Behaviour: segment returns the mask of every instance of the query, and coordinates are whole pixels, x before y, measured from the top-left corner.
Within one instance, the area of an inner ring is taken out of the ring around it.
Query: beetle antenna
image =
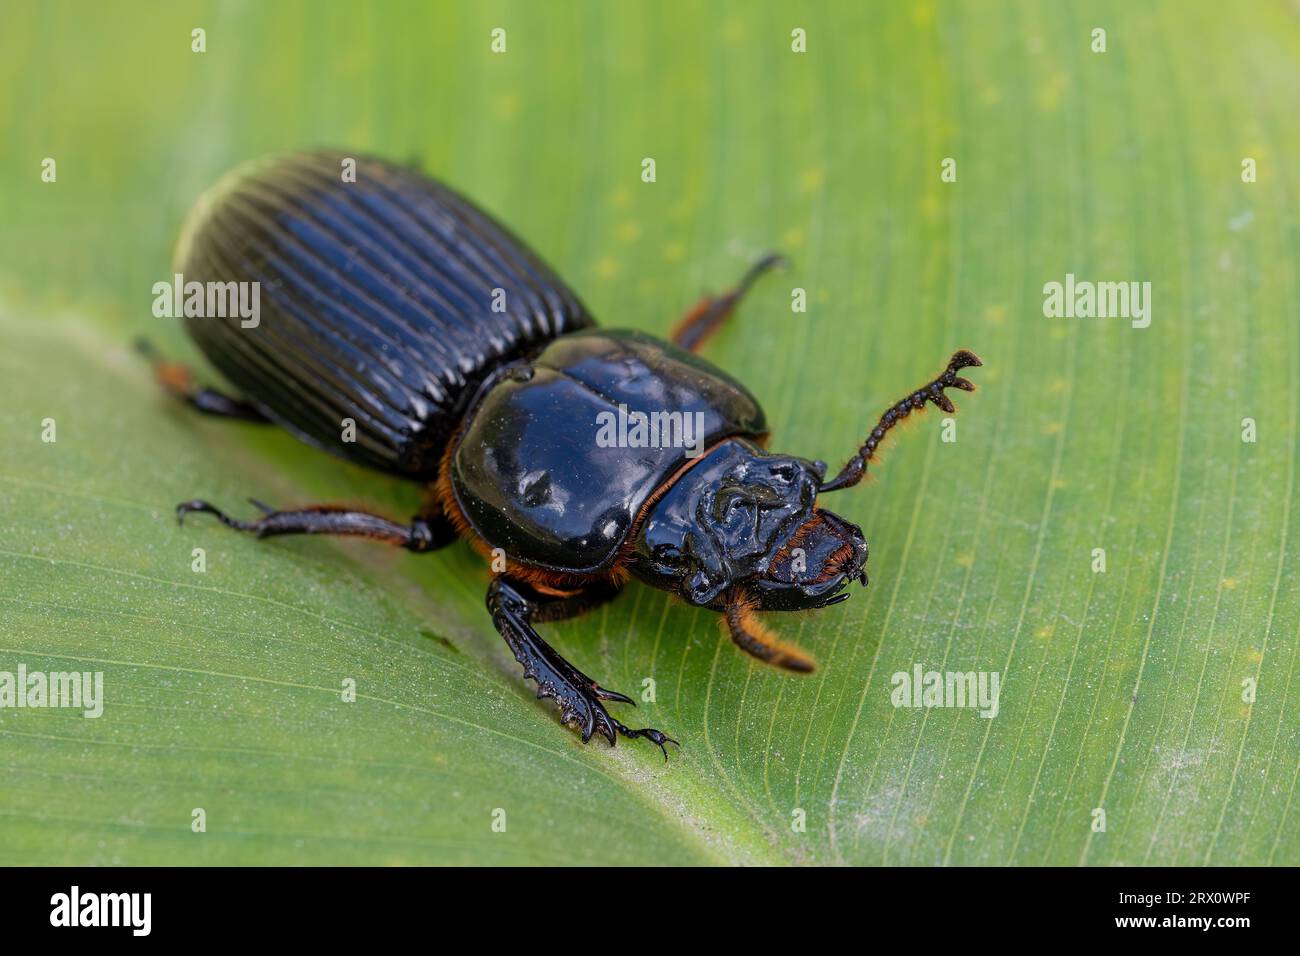
[[[944,388],[953,387],[966,391],[975,391],[975,384],[956,374],[963,368],[983,365],[982,361],[973,353],[963,349],[953,354],[947,367],[939,377],[891,406],[881,417],[866,441],[854,457],[850,459],[836,477],[820,485],[819,492],[835,491],[858,484],[866,472],[868,463],[874,459],[878,448],[888,431],[914,411],[922,411],[927,402],[932,402],[946,412],[954,413],[957,409],[944,393]]]

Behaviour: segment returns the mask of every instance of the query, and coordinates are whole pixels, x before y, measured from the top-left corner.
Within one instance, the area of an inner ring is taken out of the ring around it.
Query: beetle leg
[[[147,339],[140,338],[135,341],[136,349],[150,361],[156,381],[169,394],[185,402],[195,409],[205,414],[255,423],[269,423],[269,419],[252,404],[229,396],[210,388],[196,386],[190,369],[187,365],[166,360]]]
[[[881,417],[876,427],[854,457],[850,459],[836,477],[820,486],[819,492],[835,491],[856,485],[865,473],[869,462],[873,460],[879,445],[888,431],[914,411],[922,411],[928,401],[951,414],[957,410],[943,390],[950,387],[973,392],[976,386],[972,382],[956,374],[961,368],[983,365],[979,358],[967,350],[959,350],[952,357],[945,371],[937,378],[890,407]]]
[[[564,620],[581,615],[611,601],[621,593],[621,588],[604,581],[599,581],[563,596],[539,596],[534,602],[534,611],[531,621],[538,623],[544,623]]]
[[[769,253],[756,262],[746,273],[735,288],[719,296],[706,295],[699,300],[675,326],[669,336],[673,344],[688,351],[695,352],[716,332],[730,315],[757,278],[774,267],[787,264],[787,260],[779,254]]]
[[[725,624],[733,641],[738,647],[759,660],[785,669],[802,673],[812,673],[816,667],[811,658],[798,649],[783,643],[757,620],[757,616],[742,594],[730,595],[725,607],[724,616]]]
[[[635,704],[633,700],[625,695],[606,690],[571,664],[541,638],[532,626],[532,620],[556,619],[555,602],[548,602],[523,583],[499,576],[494,578],[488,589],[486,603],[495,625],[519,663],[523,665],[525,678],[534,680],[538,686],[537,697],[554,699],[559,706],[561,722],[578,727],[584,744],[598,731],[614,746],[619,735],[631,738],[644,737],[659,746],[667,760],[666,744],[678,742],[653,728],[630,729],[610,715],[600,701],[612,701]],[[558,613],[575,610],[582,604],[571,597],[557,599],[568,604]],[[613,594],[597,596],[597,601],[607,598]]]
[[[287,534],[320,534],[362,536],[384,541],[418,553],[436,550],[456,540],[457,536],[450,523],[440,516],[416,517],[410,525],[403,525],[370,513],[348,510],[339,506],[321,505],[290,511],[277,511],[253,499],[249,500],[264,513],[261,517],[250,522],[233,518],[204,500],[196,499],[178,504],[176,511],[178,522],[183,522],[185,515],[192,512],[210,513],[229,528],[254,533],[258,538]]]

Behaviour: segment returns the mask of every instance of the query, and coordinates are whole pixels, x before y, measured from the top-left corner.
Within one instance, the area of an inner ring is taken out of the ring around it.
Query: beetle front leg
[[[451,543],[458,535],[442,515],[415,518],[410,525],[403,525],[380,516],[329,505],[320,505],[298,510],[278,511],[254,499],[249,501],[264,513],[259,519],[248,521],[233,518],[206,501],[196,499],[179,504],[176,510],[178,522],[182,523],[186,514],[197,512],[211,514],[228,527],[255,534],[259,538],[288,534],[318,534],[366,537],[387,542],[417,553],[432,551]]]
[[[788,261],[778,253],[768,253],[755,263],[746,273],[735,288],[719,296],[706,295],[700,299],[674,327],[669,337],[673,344],[688,351],[695,352],[720,328],[756,280],[767,271],[779,265],[785,265]]]
[[[495,625],[524,671],[525,677],[538,683],[538,698],[552,698],[559,705],[561,722],[578,727],[583,743],[589,742],[595,732],[599,732],[614,746],[619,735],[631,738],[644,737],[660,747],[667,759],[666,743],[678,743],[654,728],[630,729],[610,715],[601,701],[636,704],[630,697],[603,688],[571,664],[541,638],[531,625],[533,619],[557,619],[584,606],[579,596],[560,598],[557,602],[569,602],[566,606],[556,607],[556,599],[548,601],[521,582],[497,576],[488,588],[486,603]]]

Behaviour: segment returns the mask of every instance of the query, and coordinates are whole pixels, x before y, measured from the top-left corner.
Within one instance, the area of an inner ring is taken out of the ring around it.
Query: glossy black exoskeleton
[[[604,703],[633,701],[599,686],[543,641],[533,624],[571,616],[611,598],[632,577],[720,613],[736,645],[764,661],[800,672],[814,669],[806,654],[780,643],[757,621],[756,612],[826,607],[848,598],[848,582],[866,583],[867,544],[859,528],[818,506],[818,495],[857,484],[889,429],[928,402],[953,413],[946,388],[974,389],[958,371],[981,363],[971,352],[957,351],[940,376],[891,406],[844,469],[828,481],[824,463],[765,451],[768,427],[760,404],[742,384],[693,353],[725,320],[756,277],[780,260],[767,256],[730,293],[702,299],[674,329],[671,344],[639,332],[599,330],[579,299],[521,242],[461,196],[416,172],[372,159],[353,159],[338,152],[280,156],[239,169],[201,199],[182,233],[175,267],[185,283],[258,283],[260,312],[254,319],[187,313],[186,328],[211,362],[239,392],[238,399],[194,384],[186,368],[153,357],[157,376],[167,389],[208,414],[279,424],[306,441],[348,459],[428,485],[427,506],[408,524],[327,504],[238,520],[200,499],[178,505],[178,517],[198,510],[258,536],[307,533],[367,536],[425,553],[464,537],[485,554],[506,560],[486,593],[493,621],[529,677],[583,735],[645,737],[662,747],[672,740],[656,729],[630,729],[610,715]]]

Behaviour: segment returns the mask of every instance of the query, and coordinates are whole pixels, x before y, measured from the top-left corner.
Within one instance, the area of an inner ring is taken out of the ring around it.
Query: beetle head
[[[849,597],[841,589],[855,577],[865,582],[866,543],[859,529],[839,517],[816,507],[817,493],[825,474],[825,465],[796,457],[770,454],[742,438],[723,442],[685,473],[648,509],[637,533],[632,571],[645,581],[663,589],[676,591],[694,605],[720,607],[729,588],[742,585],[757,610],[788,610],[823,607]]]
[[[756,610],[798,610],[825,607],[847,600],[851,594],[843,589],[850,581],[857,579],[866,587],[867,579],[865,568],[868,555],[867,543],[858,527],[827,510],[817,509],[794,532],[773,556],[765,571],[747,582],[746,591]]]

